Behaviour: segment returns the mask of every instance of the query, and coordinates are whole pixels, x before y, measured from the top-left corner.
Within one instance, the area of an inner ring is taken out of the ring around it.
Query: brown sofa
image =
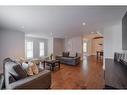
[[[13,68],[16,64],[17,66],[17,62],[12,60],[8,58],[9,59],[5,59],[3,63],[4,63],[4,69],[5,85],[5,89],[49,89],[51,85],[51,72],[48,70],[44,70],[40,72],[39,73],[39,74],[31,76],[26,77],[15,81],[12,77],[13,74],[15,74],[14,68]]]

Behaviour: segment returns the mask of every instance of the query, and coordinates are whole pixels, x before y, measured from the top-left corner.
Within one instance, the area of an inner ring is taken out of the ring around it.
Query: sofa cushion
[[[39,70],[36,64],[33,64],[32,67],[31,67],[34,74],[38,74],[39,72]]]
[[[69,57],[75,57],[77,55],[75,53],[71,53],[70,52]]]
[[[29,76],[33,75],[33,72],[31,66],[27,63],[25,62],[24,61],[21,65],[24,71],[25,70],[26,71],[28,76],[31,75]]]
[[[32,62],[27,62],[29,63],[22,63],[22,67],[27,73],[27,74],[31,76],[31,75],[38,74],[39,73],[39,69],[37,65],[36,64]]]
[[[32,70],[31,66],[29,66],[26,71],[28,72],[26,73],[30,76],[34,75]]]
[[[16,81],[16,80],[12,74],[10,72],[9,79],[9,83],[12,83]]]
[[[17,65],[13,66],[13,68],[17,74],[17,76],[13,75],[16,80],[19,80],[27,77],[27,72],[26,74],[25,69],[24,71],[20,64]]]
[[[29,66],[28,63],[23,62],[21,65],[24,70],[27,70]]]
[[[69,52],[63,52],[63,57],[69,57]]]

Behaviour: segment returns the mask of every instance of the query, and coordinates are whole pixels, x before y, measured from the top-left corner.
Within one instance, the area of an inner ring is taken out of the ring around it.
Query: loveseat
[[[56,59],[60,61],[60,63],[66,64],[69,65],[76,65],[80,63],[80,58],[76,52],[75,56],[69,56],[70,53],[68,52],[64,52],[63,51],[62,56],[56,56]]]
[[[15,66],[18,64],[17,62],[10,59],[11,58],[6,58],[8,59],[5,59],[3,63],[4,63],[4,70],[5,84],[4,82],[5,86],[5,89],[49,89],[51,85],[51,72],[48,70],[44,70],[40,72],[38,73],[40,74],[29,76],[28,76],[24,78],[18,80],[14,80],[13,76],[15,75],[17,76],[19,75],[15,72],[14,67]],[[21,75],[20,78],[22,77]]]

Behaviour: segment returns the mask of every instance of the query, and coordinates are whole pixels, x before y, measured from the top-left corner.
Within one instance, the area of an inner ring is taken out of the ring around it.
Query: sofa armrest
[[[62,58],[62,56],[56,56],[54,57],[58,60]]]
[[[0,74],[0,91],[3,87],[4,83],[4,75],[2,74]]]
[[[28,77],[17,81],[10,84],[9,85],[7,88],[8,89],[44,89],[49,88],[49,87],[51,84],[51,72],[49,70],[45,70],[39,73],[39,74]]]

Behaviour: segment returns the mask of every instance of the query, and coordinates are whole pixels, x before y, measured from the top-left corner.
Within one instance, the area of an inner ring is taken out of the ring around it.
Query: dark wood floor
[[[60,70],[55,70],[57,71],[52,72],[52,84],[51,88],[54,89],[103,89],[104,87],[104,81],[102,65],[104,63],[100,62],[97,62],[96,60],[96,56],[92,56],[88,57],[84,57],[83,63],[82,61],[79,65],[75,66],[71,66],[62,64]]]

